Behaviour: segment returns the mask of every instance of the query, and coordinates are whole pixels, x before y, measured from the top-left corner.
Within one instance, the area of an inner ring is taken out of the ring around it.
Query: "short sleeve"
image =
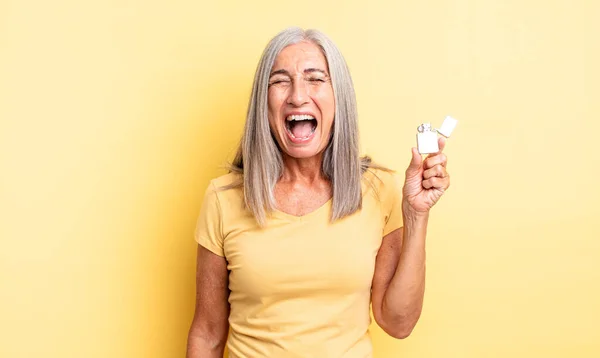
[[[382,191],[386,197],[382,198],[384,218],[384,223],[383,236],[384,236],[403,226],[402,201],[402,194],[403,180],[400,175],[393,173],[385,173],[388,174],[384,176]]]
[[[195,241],[202,246],[214,253],[223,257],[225,256],[223,244],[224,240],[222,232],[222,214],[217,191],[213,183],[211,183],[205,192],[203,201],[195,230]]]

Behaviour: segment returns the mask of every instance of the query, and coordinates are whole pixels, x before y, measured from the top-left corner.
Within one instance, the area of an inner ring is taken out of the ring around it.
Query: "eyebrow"
[[[308,68],[303,71],[305,74],[317,72],[321,73],[327,76],[329,76],[326,71],[316,68]],[[284,69],[280,69],[272,72],[271,71],[270,77],[272,77],[279,74],[288,75],[286,76],[291,77],[290,73],[286,70]]]
[[[319,72],[327,76],[328,76],[327,72],[323,70],[316,68],[309,68],[304,70],[304,73],[308,73]]]

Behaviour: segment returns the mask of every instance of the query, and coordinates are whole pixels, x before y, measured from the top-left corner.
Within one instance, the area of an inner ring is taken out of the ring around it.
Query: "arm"
[[[372,288],[373,313],[376,321],[385,332],[396,338],[405,338],[411,333],[421,315],[425,286],[425,245],[429,212],[449,186],[449,176],[446,170],[447,158],[442,152],[445,145],[444,139],[440,139],[438,153],[429,156],[423,161],[416,149],[412,149],[412,160],[407,170],[402,199],[396,197],[395,200],[402,200],[402,211],[404,227],[391,232],[384,237],[377,256]]]
[[[229,325],[228,324],[229,309],[228,298],[229,292],[227,263],[226,259],[213,253],[202,246],[198,244],[197,265],[197,281],[195,313],[188,336],[187,351],[187,358],[222,358],[227,338]]]
[[[421,314],[423,302],[425,285],[425,245],[426,227],[428,218],[425,216],[411,222],[405,217],[405,226],[390,233],[383,238],[382,244],[377,256],[372,291],[373,312],[376,321],[381,328],[391,336],[399,339],[406,338],[413,330]]]

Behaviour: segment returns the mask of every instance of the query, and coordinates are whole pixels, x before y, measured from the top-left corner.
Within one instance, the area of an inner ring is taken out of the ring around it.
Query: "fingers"
[[[446,140],[443,136],[438,139],[439,152],[430,155],[423,161],[423,166],[424,170],[423,175],[423,180],[422,184],[425,189],[432,189],[432,188],[444,191],[450,186],[450,177],[446,170],[447,160],[446,155],[442,153],[445,147]]]
[[[422,184],[425,189],[430,189],[434,188],[439,190],[444,191],[448,188],[450,184],[450,180],[449,176],[445,177],[439,177],[435,176],[437,177],[432,177],[423,181]]]
[[[429,169],[437,165],[442,165],[440,166],[446,167],[447,163],[447,159],[446,155],[440,152],[436,153],[436,154],[428,156],[425,160],[423,164],[423,165],[425,169]]]
[[[437,177],[444,178],[449,176],[446,170],[447,169],[440,164],[437,164],[431,168],[424,171],[423,175],[423,179],[428,179],[433,177]]]
[[[439,137],[438,139],[438,143],[439,149],[438,153],[440,153],[444,150],[446,143],[446,139],[443,137]]]
[[[447,160],[446,156],[442,153],[444,149],[446,144],[446,140],[444,137],[440,137],[439,139],[438,137],[438,147],[439,149],[437,153],[435,153],[428,155],[424,164],[425,169],[432,167],[435,165],[439,164],[442,162],[447,161]],[[432,159],[435,158],[439,157],[442,156],[442,159],[438,158],[439,159]],[[442,166],[446,166],[444,162]],[[431,159],[428,158],[433,158]]]

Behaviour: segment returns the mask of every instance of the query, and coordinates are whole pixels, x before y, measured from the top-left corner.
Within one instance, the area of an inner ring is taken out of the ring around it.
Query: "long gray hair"
[[[356,101],[354,87],[348,67],[338,48],[326,35],[317,30],[304,30],[295,26],[280,32],[269,42],[260,59],[254,79],[243,137],[230,170],[242,173],[242,181],[231,186],[243,186],[244,199],[247,207],[252,213],[260,226],[265,226],[267,216],[275,207],[274,189],[283,172],[283,164],[282,155],[270,130],[268,118],[268,83],[273,64],[278,54],[287,46],[306,41],[312,42],[321,49],[327,61],[335,100],[335,114],[331,138],[324,152],[322,167],[322,173],[332,182],[333,196],[333,206],[331,222],[349,215],[360,209],[362,204],[361,179],[363,172],[373,165],[368,157],[360,158]]]

